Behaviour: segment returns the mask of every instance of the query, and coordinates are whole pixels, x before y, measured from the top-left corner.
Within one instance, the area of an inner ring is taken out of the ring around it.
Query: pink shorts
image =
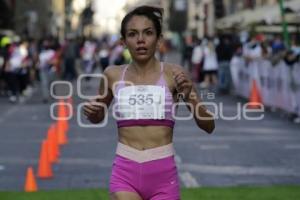
[[[114,161],[110,181],[110,192],[112,193],[124,191],[137,193],[140,196],[145,200],[180,200],[180,189],[176,165],[174,159],[174,155],[169,155],[172,150],[173,153],[173,146],[168,145],[143,151],[139,151],[131,147],[118,143],[117,154]],[[132,157],[135,152],[137,159],[130,159],[126,157]],[[159,159],[155,159],[156,156]]]

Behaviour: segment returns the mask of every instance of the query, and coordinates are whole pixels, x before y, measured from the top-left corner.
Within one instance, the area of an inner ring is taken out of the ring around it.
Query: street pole
[[[278,0],[279,2],[280,9],[282,22],[280,23],[282,24],[283,36],[285,44],[288,48],[290,47],[289,34],[287,28],[287,24],[285,18],[284,2],[284,0]]]

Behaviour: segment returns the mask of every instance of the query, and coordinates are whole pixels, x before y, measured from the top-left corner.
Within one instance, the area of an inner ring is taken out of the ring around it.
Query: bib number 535
[[[130,95],[128,101],[129,105],[133,105],[131,106],[138,105],[152,105],[154,103],[153,94],[137,94],[139,95],[134,94],[132,95]]]

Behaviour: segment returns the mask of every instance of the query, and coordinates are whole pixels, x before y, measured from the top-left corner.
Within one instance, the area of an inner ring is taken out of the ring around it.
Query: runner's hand
[[[100,116],[101,112],[104,112],[104,108],[103,105],[95,100],[91,100],[84,105],[83,109],[84,115],[88,118],[86,119],[90,120],[90,121],[95,123],[99,121]]]
[[[174,80],[176,85],[176,89],[179,95],[180,94],[182,96],[183,100],[187,100],[188,99],[192,89],[192,85],[193,85],[191,80],[184,71],[177,69],[173,69],[172,71]]]

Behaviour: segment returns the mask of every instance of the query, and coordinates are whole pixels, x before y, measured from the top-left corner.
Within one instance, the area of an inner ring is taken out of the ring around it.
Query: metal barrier
[[[290,113],[297,113],[300,117],[300,62],[296,63],[292,66],[286,65],[284,61],[280,61],[280,62],[273,66],[269,60],[261,59],[252,61],[247,63],[243,58],[239,57],[233,57],[230,65],[233,84],[236,94],[245,98],[249,98],[251,88],[251,81],[255,80],[259,89],[262,98],[263,104],[267,106],[279,108]]]

